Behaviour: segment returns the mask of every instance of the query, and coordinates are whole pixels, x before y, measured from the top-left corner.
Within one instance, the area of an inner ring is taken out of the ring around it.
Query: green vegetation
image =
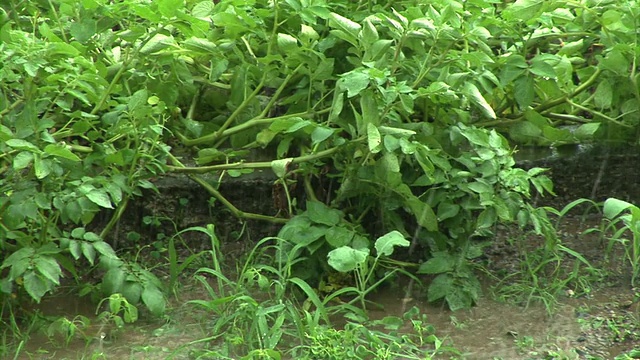
[[[143,316],[162,318],[183,280],[194,272],[209,297],[189,302],[214,319],[202,326],[215,334],[195,342],[198,358],[266,358],[299,357],[313,359],[424,358],[457,351],[444,345],[416,308],[399,317],[369,320],[369,294],[401,276],[426,287],[426,300],[445,303],[453,311],[475,305],[481,292],[478,270],[483,250],[492,241],[497,223],[511,225],[544,240],[533,252],[526,236],[512,242],[523,259],[519,273],[499,276],[498,296],[521,301],[542,300],[550,310],[564,288],[586,294],[601,271],[561,242],[549,217],[562,217],[585,199],[559,210],[532,206],[532,195],[552,196],[553,185],[541,167],[524,170],[515,166],[514,145],[554,146],[592,142],[637,143],[640,96],[637,69],[639,8],[637,1],[449,0],[425,1],[227,0],[123,0],[7,0],[0,6],[0,319],[4,333],[0,353],[19,355],[31,332],[41,327],[23,304],[40,301],[60,290],[64,276],[72,280],[76,293],[104,304],[100,323],[118,328]],[[186,175],[211,196],[211,203],[228,211],[240,221],[253,220],[283,225],[277,237],[261,239],[233,276],[224,270],[223,249],[213,225],[179,230],[174,219],[146,218],[150,226],[174,220],[175,233],[145,240],[133,231],[119,241],[118,227],[130,203],[156,189],[158,177]],[[610,247],[621,244],[635,285],[640,267],[639,209],[634,205],[611,198],[602,207],[607,222],[600,228]],[[275,173],[274,192],[280,206],[278,215],[246,212],[230,202],[219,186],[229,177],[242,177],[263,168]],[[65,342],[79,335],[89,344],[97,340],[100,348],[108,335],[87,333],[89,318],[54,321],[47,334],[61,334]],[[191,251],[183,238],[195,232],[207,235],[212,245],[208,251]],[[148,245],[156,265],[128,252],[130,241]],[[348,319],[341,329],[333,325],[338,314]],[[96,226],[96,217],[106,217],[105,226]]]

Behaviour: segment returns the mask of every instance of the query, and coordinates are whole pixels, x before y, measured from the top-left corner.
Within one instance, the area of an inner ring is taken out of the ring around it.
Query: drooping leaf
[[[366,261],[369,254],[369,249],[362,249],[358,250],[347,246],[343,246],[329,252],[328,257],[328,263],[331,267],[340,272],[347,272],[355,270],[359,265]]]
[[[147,283],[141,295],[141,298],[143,302],[150,311],[150,312],[156,316],[162,316],[164,313],[166,305],[166,300],[162,292],[156,287]]]
[[[375,246],[377,254],[381,255],[388,256],[392,255],[395,246],[408,247],[411,243],[398,231],[394,230],[378,238],[375,242]]]
[[[470,101],[473,104],[479,108],[485,116],[491,119],[496,119],[496,115],[493,109],[490,105],[482,95],[479,90],[474,84],[470,82],[466,82],[463,88],[463,93]]]

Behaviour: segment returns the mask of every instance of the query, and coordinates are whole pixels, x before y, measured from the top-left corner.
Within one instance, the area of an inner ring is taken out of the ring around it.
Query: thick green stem
[[[174,166],[168,165],[166,170],[178,173],[199,174],[217,171],[235,169],[249,169],[272,168],[272,162],[255,162],[251,163],[241,162],[236,163],[213,165],[209,166],[197,167]],[[293,164],[301,163],[315,160],[329,156],[336,152],[341,148],[335,147],[314,154],[306,155],[292,158],[290,163]]]
[[[100,238],[104,240],[106,236],[111,230],[115,224],[119,221],[122,215],[126,209],[129,200],[129,196],[125,196],[116,209],[114,214],[108,223],[100,233]]]

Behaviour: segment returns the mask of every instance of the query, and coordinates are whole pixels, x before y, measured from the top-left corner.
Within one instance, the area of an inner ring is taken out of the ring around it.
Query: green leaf
[[[124,284],[122,291],[122,295],[126,298],[129,303],[134,304],[138,304],[140,301],[143,288],[141,283],[129,281]]]
[[[187,49],[195,52],[199,52],[205,54],[216,54],[218,49],[216,44],[206,39],[197,37],[191,37],[180,44]]]
[[[7,141],[6,140],[5,144],[12,148],[19,150],[23,150],[32,152],[36,153],[40,152],[39,148],[31,143],[27,141],[20,139],[11,139]]]
[[[409,247],[410,243],[409,241],[405,239],[404,235],[398,231],[394,230],[378,238],[375,243],[375,247],[378,255],[390,256],[393,252],[395,246]]]
[[[450,291],[454,284],[454,279],[450,274],[446,273],[442,273],[435,278],[433,280],[429,286],[427,294],[427,301],[432,302],[445,298]]]
[[[575,131],[574,134],[579,140],[586,140],[591,139],[596,132],[600,127],[601,123],[600,122],[597,122],[593,123],[588,123],[580,125]]]
[[[100,189],[94,189],[85,194],[85,195],[90,201],[99,206],[105,208],[113,208],[111,201],[108,195],[104,190]]]
[[[366,261],[370,251],[366,249],[357,250],[347,246],[344,246],[333,250],[328,253],[328,264],[336,270],[343,273],[355,270],[360,265]]]
[[[470,82],[466,82],[463,88],[463,93],[471,102],[471,103],[480,108],[480,109],[485,116],[491,119],[496,119],[496,115],[493,109],[482,95],[478,89],[474,84]]]
[[[424,227],[430,231],[437,231],[438,225],[437,218],[431,207],[427,204],[423,202],[416,197],[412,197],[408,199],[407,198],[406,203],[415,217],[419,225]]]
[[[460,207],[459,205],[444,201],[446,202],[442,202],[438,205],[437,212],[437,217],[439,221],[442,221],[451,218],[455,217],[459,213]]]
[[[34,158],[34,154],[30,152],[25,151],[21,151],[23,152],[18,153],[13,160],[13,164],[12,165],[15,170],[20,170],[25,168],[29,166],[33,160]]]
[[[45,153],[50,155],[67,159],[75,162],[80,161],[80,158],[72,152],[66,147],[62,145],[56,144],[48,144],[44,149]]]
[[[367,123],[367,135],[368,145],[370,152],[375,153],[373,154],[380,152],[382,148],[382,140],[381,135],[378,129],[375,125],[371,123]]]
[[[125,271],[120,267],[113,267],[106,272],[103,277],[101,287],[102,290],[105,295],[109,295],[121,292],[123,287],[126,276]]]
[[[35,154],[34,159],[34,166],[35,174],[37,179],[43,179],[49,175],[51,173],[52,169],[52,164],[51,160],[47,159],[42,159],[39,154]]]
[[[557,75],[555,69],[548,63],[547,63],[543,57],[535,56],[531,61],[532,65],[529,69],[531,73],[535,74],[535,75],[551,79],[556,79]]]
[[[361,26],[359,24],[352,21],[338,14],[332,12],[330,15],[330,21],[329,25],[334,28],[338,28],[351,36],[351,37],[356,38],[361,30]]]
[[[23,285],[28,294],[38,303],[39,303],[41,299],[50,289],[50,284],[43,278],[33,271],[30,271],[24,275],[23,280]]]
[[[85,257],[90,263],[92,265],[94,264],[95,258],[96,253],[92,243],[86,242],[82,242],[81,245],[82,252]]]
[[[478,181],[471,182],[467,185],[469,189],[479,194],[485,193],[492,194],[494,191],[493,187],[481,179],[476,180]]]
[[[318,201],[307,201],[306,206],[307,209],[305,213],[314,223],[332,226],[338,225],[344,215],[342,212],[336,209],[333,209]]]
[[[532,19],[537,19],[542,11],[543,5],[543,0],[517,0],[507,7],[503,12],[503,16],[508,20],[514,19],[524,21],[528,21]]]
[[[311,135],[312,142],[312,146],[320,143],[327,139],[332,135],[333,135],[336,130],[328,127],[321,126],[317,126],[313,131]]]
[[[162,292],[156,287],[150,284],[146,284],[142,293],[141,297],[143,302],[150,311],[150,312],[156,316],[161,316],[165,313],[166,302],[165,298]]]
[[[277,42],[278,48],[282,53],[291,55],[290,54],[298,49],[298,43],[296,38],[288,34],[278,33],[277,36]]]
[[[156,34],[147,42],[140,48],[139,52],[144,55],[147,55],[158,52],[171,46],[176,46],[174,39],[172,37],[158,33]]]
[[[535,94],[534,81],[532,77],[528,76],[524,76],[519,78],[515,80],[514,85],[514,96],[518,104],[521,109],[525,109],[530,106],[533,102]]]
[[[325,238],[328,244],[335,248],[351,245],[352,240],[355,236],[355,232],[340,226],[333,226],[326,230]]]
[[[292,158],[287,158],[285,159],[273,160],[271,163],[271,167],[273,171],[278,178],[284,178],[287,172],[288,166],[292,161]]]
[[[164,16],[170,18],[176,15],[178,10],[183,8],[184,4],[184,0],[156,0],[155,2],[158,6],[159,12]]]
[[[112,247],[107,243],[103,241],[96,241],[92,243],[95,250],[102,255],[107,257],[117,259],[118,257]]]
[[[613,100],[613,88],[611,84],[607,79],[603,79],[598,85],[594,94],[594,101],[596,106],[601,109],[607,109],[611,108]]]
[[[359,35],[359,36],[363,41],[366,44],[371,44],[378,40],[379,36],[378,32],[376,28],[373,24],[370,19],[365,19],[363,28],[362,29]]]
[[[338,82],[341,89],[347,89],[347,97],[351,98],[361,93],[365,89],[369,86],[370,78],[368,74],[358,71],[352,71],[348,73],[343,75]]]
[[[434,253],[432,258],[425,262],[421,264],[417,272],[419,274],[441,274],[451,272],[455,267],[456,261],[456,257],[444,251]]]
[[[36,270],[52,283],[56,285],[60,285],[59,279],[62,275],[62,271],[59,264],[54,258],[42,256],[37,256],[33,261],[34,266]]]
[[[610,198],[605,201],[604,205],[603,210],[604,215],[609,219],[613,219],[617,217],[620,213],[627,210],[627,209],[631,209],[635,208],[635,205],[625,201],[614,198]]]

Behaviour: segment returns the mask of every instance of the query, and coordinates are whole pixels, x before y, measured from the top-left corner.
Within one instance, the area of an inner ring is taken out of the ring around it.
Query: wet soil
[[[605,244],[597,233],[584,231],[600,226],[598,215],[583,216],[567,216],[559,225],[564,245],[582,253],[595,266],[609,268],[608,276],[588,293],[577,296],[569,286],[559,297],[551,310],[535,300],[526,306],[496,300],[495,281],[485,277],[483,295],[475,307],[469,310],[452,312],[441,304],[430,304],[425,301],[424,290],[414,285],[413,291],[407,292],[407,283],[399,289],[383,289],[370,298],[382,307],[369,311],[372,319],[391,315],[400,316],[411,307],[416,306],[426,315],[429,322],[436,328],[438,337],[460,350],[462,354],[458,359],[611,359],[640,345],[640,315],[639,292],[629,286],[629,278],[622,275],[626,268],[614,261],[605,262],[603,257]],[[87,338],[72,341],[67,347],[55,348],[54,343],[62,343],[60,337],[54,342],[43,336],[34,336],[26,345],[21,359],[88,359],[93,352],[101,352],[109,359],[165,359],[171,355],[176,359],[188,359],[190,350],[198,347],[189,343],[207,336],[202,319],[211,316],[186,303],[190,299],[207,299],[201,287],[186,281],[177,298],[171,298],[171,308],[166,318],[161,320],[145,320],[118,330],[103,326],[95,315],[95,306],[71,296],[49,298],[39,308],[45,316],[64,316],[68,318],[80,314],[88,317],[92,324],[84,329]],[[516,269],[518,260],[516,254],[503,253],[501,262],[495,261],[487,267]],[[517,232],[504,228],[498,238],[508,239]],[[229,248],[230,252],[237,253],[242,250],[236,247]],[[614,251],[609,259],[620,255]],[[485,264],[489,264],[491,259],[487,258]]]

